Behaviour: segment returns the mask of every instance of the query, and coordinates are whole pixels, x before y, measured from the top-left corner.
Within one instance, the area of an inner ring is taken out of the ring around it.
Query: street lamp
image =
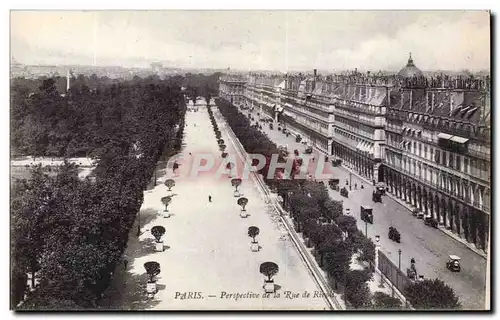
[[[368,222],[366,218],[365,221],[365,235],[368,239],[367,230],[367,226]]]
[[[351,191],[352,189],[352,174],[353,173],[349,172],[349,185]]]
[[[399,270],[401,270],[401,258],[402,250],[400,249],[398,250],[399,258]]]

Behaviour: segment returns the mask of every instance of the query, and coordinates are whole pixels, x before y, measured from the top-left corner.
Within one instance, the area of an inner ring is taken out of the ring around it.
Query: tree
[[[173,179],[167,179],[164,183],[165,185],[168,189],[168,191],[171,191],[171,188],[175,186],[175,180]]]
[[[165,206],[165,211],[168,212],[168,206],[171,202],[172,198],[172,196],[161,197],[161,201]]]
[[[217,141],[219,145],[222,145],[226,142],[222,139],[218,139],[218,141]]]
[[[416,281],[407,286],[405,290],[405,295],[413,307],[417,309],[428,310],[432,309],[439,310],[446,310],[459,309],[460,305],[459,300],[452,288],[447,285],[442,280],[435,278],[437,279],[426,279],[422,281]]]
[[[371,305],[371,296],[369,288],[366,282],[369,278],[368,273],[364,270],[352,270],[347,273],[345,286],[345,290],[344,295],[346,300],[356,309],[361,308],[365,308]]]
[[[375,292],[373,296],[373,305],[374,309],[391,310],[398,310],[402,309],[402,304],[400,300],[382,292]]]
[[[325,264],[325,270],[333,277],[335,281],[340,282],[344,282],[345,277],[350,268],[351,259],[352,255],[352,251],[349,245],[344,241],[339,241],[335,247],[330,251],[326,253],[324,258]]]
[[[226,148],[226,145],[222,144],[218,146],[220,147],[219,148],[221,152],[224,152]]]
[[[347,232],[349,235],[357,231],[356,218],[355,218],[351,216],[343,215],[342,215],[337,218],[336,223],[343,232]]]
[[[253,238],[253,243],[256,243],[257,241],[255,239],[256,236],[259,235],[260,231],[258,227],[254,226],[252,226],[248,228],[248,236],[252,238]]]
[[[331,220],[337,221],[338,218],[342,215],[343,215],[343,203],[340,201],[331,200],[327,200],[324,205],[324,207],[322,211],[323,212],[323,216]]]
[[[371,266],[374,266],[375,260],[376,247],[372,240],[363,235],[362,238],[361,244],[360,246],[361,254],[359,257],[360,260],[363,261],[370,263]]]
[[[235,191],[238,191],[238,188],[241,184],[242,183],[242,179],[237,178],[233,178],[231,181],[231,184],[234,188],[235,186]]]
[[[267,277],[268,277],[268,282],[270,282],[272,281],[272,277],[278,273],[279,269],[278,265],[276,263],[272,262],[265,262],[260,265],[260,270],[259,268],[260,273]]]
[[[166,231],[164,227],[162,226],[153,226],[155,227],[151,228],[151,232],[155,238],[158,243],[159,243],[162,237],[165,233]]]
[[[160,265],[158,262],[154,261],[149,261],[144,264],[144,266],[146,270],[146,272],[149,277],[149,282],[154,282],[154,277],[160,274]]]
[[[242,197],[237,200],[237,204],[242,207],[242,211],[243,211],[247,210],[245,208],[248,203],[248,199],[244,197]]]

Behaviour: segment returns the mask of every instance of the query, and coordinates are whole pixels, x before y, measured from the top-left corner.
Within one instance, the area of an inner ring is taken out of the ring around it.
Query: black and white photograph
[[[492,12],[485,10],[96,10],[10,10],[9,156],[10,162],[10,309],[16,311],[318,311],[349,312],[491,311],[492,220],[491,35]]]

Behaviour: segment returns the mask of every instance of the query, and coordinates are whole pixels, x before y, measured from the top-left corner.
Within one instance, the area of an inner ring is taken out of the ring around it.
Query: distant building
[[[158,62],[154,62],[152,63],[151,64],[151,70],[152,68],[153,72],[158,73],[162,71],[163,70],[163,66],[162,63]]]
[[[294,134],[300,134],[309,145],[334,158],[342,159],[342,163],[374,182],[385,182],[390,192],[430,217],[437,219],[440,225],[484,250],[487,246],[491,209],[491,138],[490,107],[491,93],[489,76],[482,78],[475,78],[469,75],[425,77],[410,55],[407,64],[396,75],[361,73],[357,70],[320,77],[315,71],[310,75],[297,74],[293,75],[250,73],[246,78],[229,75],[222,76],[220,82],[220,97],[238,106],[244,104],[250,107],[256,107]]]

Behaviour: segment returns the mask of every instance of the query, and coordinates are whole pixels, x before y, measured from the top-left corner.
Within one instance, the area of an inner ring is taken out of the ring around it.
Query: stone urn
[[[153,282],[149,281],[147,283],[146,293],[147,291],[148,296],[153,295],[157,292],[156,282],[154,280]]]
[[[234,197],[239,197],[242,195],[238,192],[240,191],[235,190],[233,193]]]
[[[265,293],[274,293],[275,291],[274,281],[272,280],[265,280],[263,288],[264,288]]]
[[[247,212],[242,210],[241,212],[240,210],[240,217],[243,218],[247,218],[248,217],[248,213]]]
[[[164,244],[162,240],[160,242],[156,242],[155,245],[155,251],[159,252],[163,252],[164,250]]]
[[[251,245],[251,251],[254,252],[258,252],[260,250],[260,246],[258,242],[252,242]]]
[[[169,211],[164,210],[162,215],[164,219],[165,218],[169,218],[171,215]]]

